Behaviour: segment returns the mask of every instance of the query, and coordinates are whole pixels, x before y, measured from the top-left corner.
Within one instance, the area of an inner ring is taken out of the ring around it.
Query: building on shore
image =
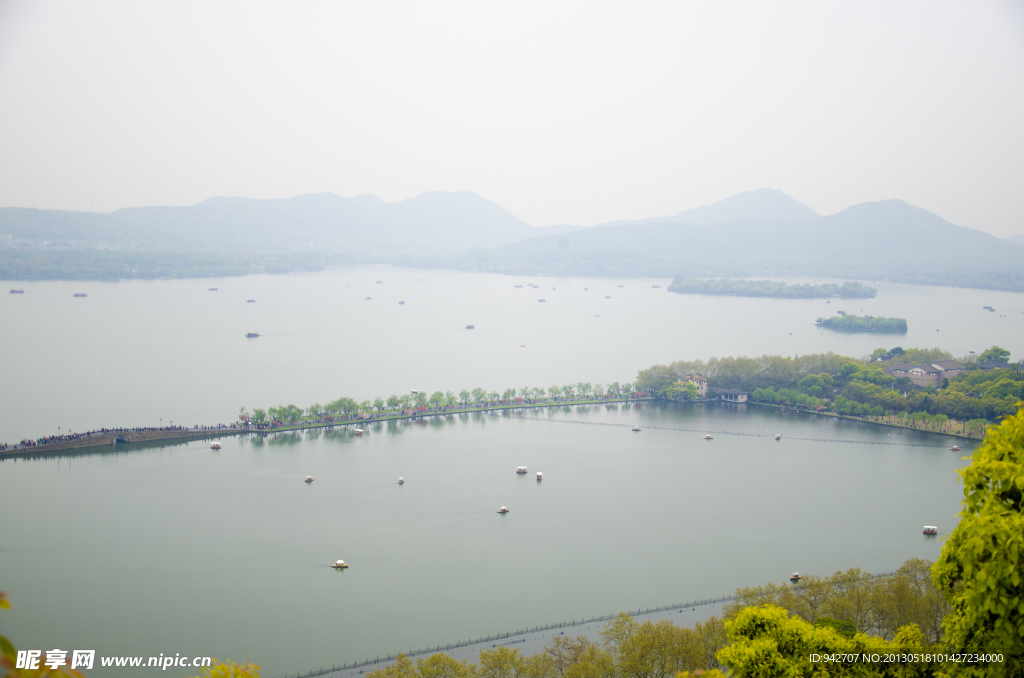
[[[699,398],[706,398],[708,391],[708,383],[705,378],[695,373],[691,373],[682,377],[677,383],[681,386],[683,386],[687,383],[691,383],[696,387]]]
[[[739,403],[744,403],[748,401],[749,396],[748,392],[736,389],[723,389],[719,391],[720,399],[724,401]]]
[[[965,366],[955,360],[945,360],[927,364],[914,365],[898,363],[883,367],[883,371],[896,379],[907,377],[916,385],[920,387],[931,385],[936,388],[940,387],[944,379],[950,379],[962,373],[966,370]]]

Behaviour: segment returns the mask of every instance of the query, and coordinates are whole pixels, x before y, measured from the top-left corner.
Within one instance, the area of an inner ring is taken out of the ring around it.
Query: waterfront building
[[[897,379],[905,377],[910,379],[916,385],[922,387],[929,385],[938,388],[944,379],[951,379],[965,371],[965,367],[957,361],[951,360],[945,360],[927,364],[915,365],[896,363],[882,368],[885,373]]]

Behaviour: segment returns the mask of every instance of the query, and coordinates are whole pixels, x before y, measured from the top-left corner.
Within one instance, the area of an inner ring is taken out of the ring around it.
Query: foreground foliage
[[[963,480],[965,497],[959,523],[945,543],[941,556],[933,568],[934,583],[945,595],[953,610],[944,623],[947,646],[961,652],[1003,652],[1006,656],[1005,675],[1024,675],[1024,409],[998,426],[989,429],[985,442],[974,453],[971,464],[959,472]],[[980,671],[964,670],[963,675],[987,675]]]
[[[735,601],[726,606],[727,617],[737,616],[744,608],[770,605],[779,607],[811,624],[822,622],[824,626],[842,628],[845,621],[853,632],[864,632],[889,640],[894,639],[901,628],[914,623],[928,643],[938,643],[942,637],[942,618],[950,609],[941,593],[931,582],[931,562],[914,558],[905,562],[892,576],[877,576],[855,568],[826,577],[804,576],[797,586],[771,583],[761,586],[737,589]]]

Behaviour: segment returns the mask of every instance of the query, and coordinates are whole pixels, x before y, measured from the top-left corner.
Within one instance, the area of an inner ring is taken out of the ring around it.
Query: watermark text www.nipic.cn
[[[69,650],[54,649],[45,651],[37,650],[22,650],[17,653],[16,668],[34,670],[44,667],[54,670],[64,666],[74,669],[94,669],[96,657],[96,650]],[[144,667],[159,668],[163,670],[172,667],[182,667],[199,668],[212,666],[212,657],[190,657],[177,654],[146,657],[120,656],[100,656],[99,665],[103,667],[130,667],[135,668]]]

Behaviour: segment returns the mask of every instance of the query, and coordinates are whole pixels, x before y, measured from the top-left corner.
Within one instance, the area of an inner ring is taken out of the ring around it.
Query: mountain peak
[[[812,209],[778,189],[764,188],[740,193],[707,206],[702,206],[676,214],[673,220],[699,224],[710,224],[746,221],[771,221],[812,219],[820,216]]]

